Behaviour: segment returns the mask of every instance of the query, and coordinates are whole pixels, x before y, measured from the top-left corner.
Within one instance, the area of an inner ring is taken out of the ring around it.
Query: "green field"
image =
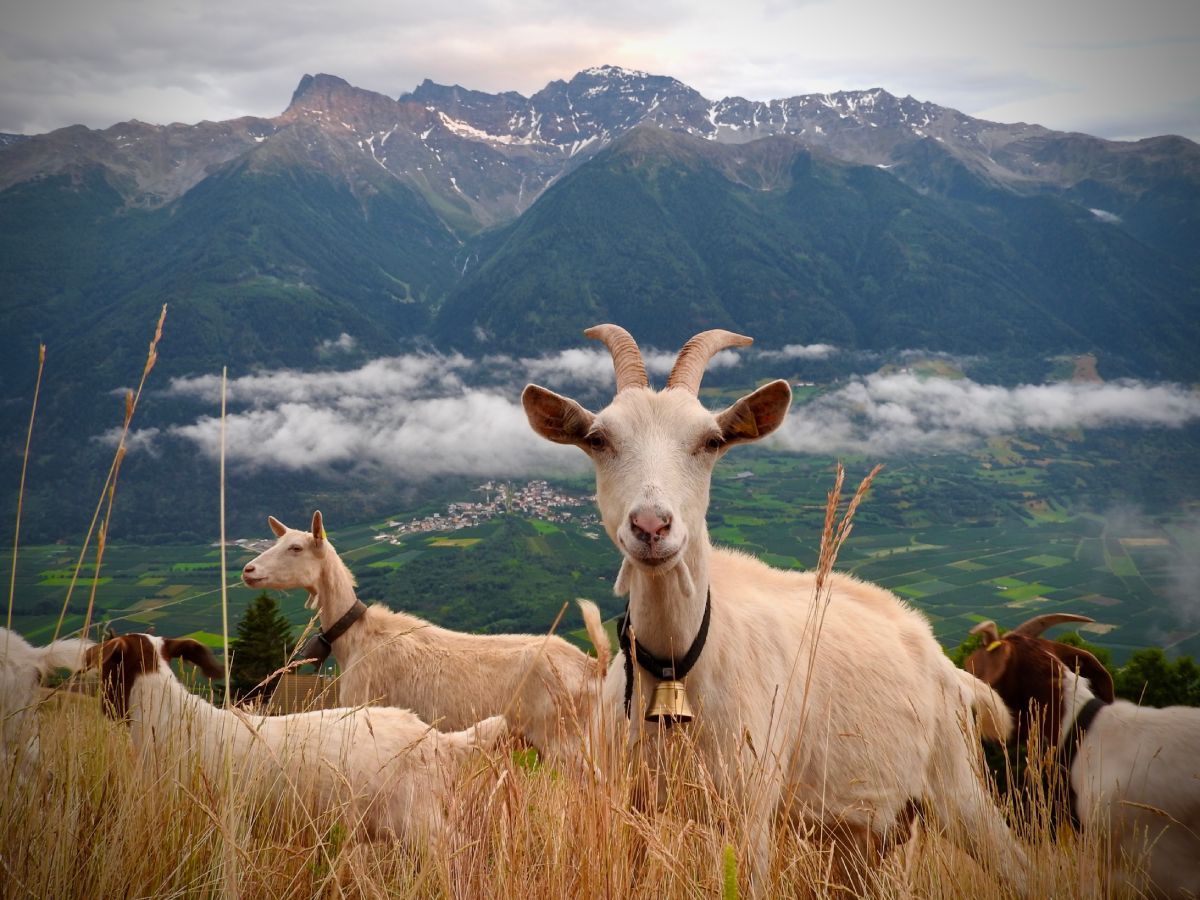
[[[1051,610],[1087,613],[1099,621],[1088,639],[1110,648],[1118,660],[1144,645],[1200,656],[1200,630],[1181,605],[1177,589],[1179,564],[1194,550],[1196,531],[1187,507],[1165,505],[1156,518],[1105,515],[1094,491],[1082,493],[1072,472],[1098,472],[1114,486],[1125,480],[1124,462],[1082,445],[997,442],[984,452],[891,461],[861,507],[837,567],[887,587],[928,614],[941,641],[954,646],[985,617],[1009,627],[1027,616]],[[385,522],[327,523],[333,542],[355,572],[364,600],[382,600],[450,627],[491,632],[546,630],[564,603],[575,597],[593,598],[610,617],[623,606],[610,590],[620,559],[608,539],[594,526],[503,516],[463,530],[409,535],[398,541],[380,539]],[[714,542],[738,547],[782,568],[800,568],[815,565],[827,491],[833,483],[831,462],[752,449],[732,453],[715,471],[708,524]],[[109,545],[95,593],[94,623],[109,623],[119,631],[150,627],[220,645],[221,597],[219,549],[213,545],[131,546],[117,541]],[[36,643],[53,636],[79,552],[76,546],[23,547],[18,562],[13,624]],[[235,577],[253,551],[235,546],[228,551],[228,612],[232,629],[254,595]],[[67,631],[81,625],[92,589],[90,556],[68,604]],[[426,502],[419,510],[395,510],[388,518],[402,522],[469,497],[449,491],[440,506]],[[284,612],[297,627],[310,619],[299,591],[283,599]],[[847,496],[874,461],[847,458]],[[559,483],[569,493],[591,493],[589,477]],[[265,548],[270,535],[235,535]],[[577,628],[577,612],[569,608],[562,630]],[[7,558],[0,573],[8,581]]]

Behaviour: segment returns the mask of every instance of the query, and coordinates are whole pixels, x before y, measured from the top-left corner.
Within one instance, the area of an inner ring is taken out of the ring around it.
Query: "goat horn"
[[[1096,621],[1088,616],[1066,613],[1051,613],[1034,617],[1011,630],[1015,633],[1030,637],[1038,637],[1046,630],[1055,625],[1071,622],[1079,622],[1088,623]]]
[[[989,646],[994,643],[1000,640],[998,629],[995,622],[990,620],[979,623],[970,629],[970,634],[979,634],[983,636],[985,646]]]
[[[697,394],[708,362],[717,352],[730,347],[747,346],[753,343],[752,338],[721,329],[715,329],[702,332],[691,338],[682,348],[668,378],[667,388],[681,387],[693,394]]]
[[[649,382],[639,348],[629,332],[619,326],[611,324],[600,324],[584,330],[585,337],[601,341],[607,346],[612,357],[616,378],[616,392],[619,393],[626,388],[649,387]]]

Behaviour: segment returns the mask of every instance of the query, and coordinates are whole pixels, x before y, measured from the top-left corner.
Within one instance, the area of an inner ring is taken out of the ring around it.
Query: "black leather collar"
[[[711,587],[707,590],[704,614],[697,634],[685,655],[677,662],[672,659],[662,659],[647,651],[640,642],[633,649],[630,637],[631,620],[628,603],[618,622],[619,645],[624,654],[626,679],[624,704],[626,717],[630,718],[633,686],[633,657],[636,653],[637,663],[654,677],[661,680],[682,680],[690,671],[698,659],[705,645],[710,622],[711,604]]]
[[[367,612],[367,606],[360,600],[356,600],[354,605],[327,631],[319,632],[309,640],[300,654],[300,658],[313,662],[318,669],[322,666],[329,656],[332,650],[332,643],[340,637]]]
[[[1057,756],[1058,762],[1062,768],[1068,791],[1068,810],[1072,826],[1076,831],[1080,830],[1081,824],[1077,809],[1078,800],[1076,792],[1071,782],[1071,768],[1078,752],[1079,746],[1099,711],[1109,704],[1094,696],[1080,711],[1069,728],[1064,743]]]

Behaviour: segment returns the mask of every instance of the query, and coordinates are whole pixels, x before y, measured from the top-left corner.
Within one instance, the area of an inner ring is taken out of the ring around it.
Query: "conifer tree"
[[[285,664],[293,647],[292,629],[273,597],[264,591],[254,599],[238,624],[236,638],[231,642],[232,660],[231,678],[233,691],[239,695],[244,694],[273,672]]]

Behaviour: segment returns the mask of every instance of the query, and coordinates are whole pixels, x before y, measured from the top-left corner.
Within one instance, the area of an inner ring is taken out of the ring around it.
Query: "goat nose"
[[[630,514],[630,522],[633,533],[639,540],[645,543],[658,542],[670,532],[671,516],[667,514],[661,514],[656,510],[641,510]]]
[[[255,567],[253,563],[249,563],[244,566],[243,572],[246,574],[251,574],[255,571]]]

